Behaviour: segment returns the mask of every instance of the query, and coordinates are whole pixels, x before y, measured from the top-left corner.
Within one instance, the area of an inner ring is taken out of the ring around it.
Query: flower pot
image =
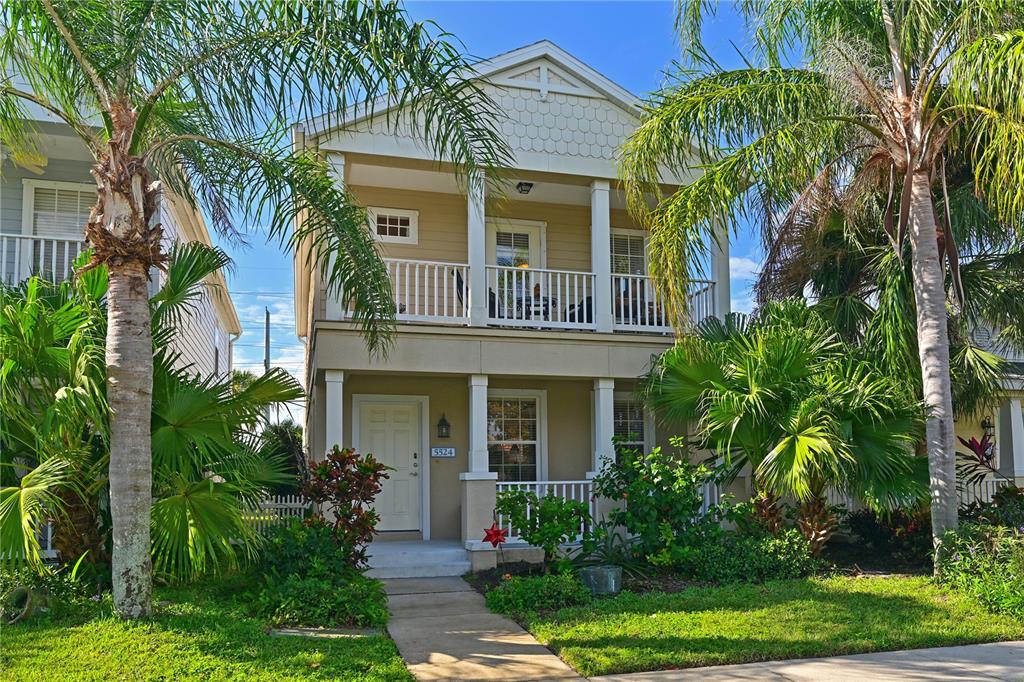
[[[591,591],[595,595],[614,595],[620,592],[622,585],[622,568],[618,566],[605,566],[584,567],[580,571],[580,579]]]

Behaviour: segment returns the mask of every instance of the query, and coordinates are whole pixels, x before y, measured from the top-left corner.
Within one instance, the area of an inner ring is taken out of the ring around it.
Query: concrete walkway
[[[720,682],[727,681],[790,682],[877,682],[898,680],[902,682],[992,682],[996,680],[1019,682],[1024,679],[1024,641],[901,651],[834,657],[697,668],[680,670],[616,675],[592,678],[604,682]]]
[[[574,671],[513,621],[488,611],[481,596],[461,578],[454,577],[392,579],[384,580],[391,616],[388,630],[408,668],[417,680],[581,680]]]

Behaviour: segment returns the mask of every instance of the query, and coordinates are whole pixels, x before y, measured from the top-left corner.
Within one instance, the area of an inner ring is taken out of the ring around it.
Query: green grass
[[[92,613],[4,627],[0,639],[0,678],[6,680],[162,680],[185,679],[220,680],[412,680],[390,639],[383,636],[353,639],[312,639],[300,637],[271,637],[264,622],[246,615],[243,603],[244,579],[217,581],[200,588],[158,589],[156,599],[172,603],[158,607],[156,616],[147,622],[133,625],[111,617],[109,603],[97,606]]]
[[[965,596],[948,593],[926,577],[853,578],[834,577],[773,582],[762,585],[736,585],[690,589],[677,593],[622,594],[584,607],[565,609],[549,615],[536,616],[526,623],[529,630],[584,676],[700,666],[1021,639],[1024,635],[1024,623],[1011,617],[991,614]]]

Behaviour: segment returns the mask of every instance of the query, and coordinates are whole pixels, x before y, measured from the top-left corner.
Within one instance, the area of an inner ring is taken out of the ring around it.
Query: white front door
[[[358,449],[361,454],[371,454],[381,462],[391,468],[374,506],[380,516],[377,531],[411,531],[420,530],[421,489],[420,480],[421,467],[426,463],[425,454],[421,450],[422,438],[421,429],[420,406],[418,402],[391,402],[381,403],[365,402],[360,407],[360,427]]]

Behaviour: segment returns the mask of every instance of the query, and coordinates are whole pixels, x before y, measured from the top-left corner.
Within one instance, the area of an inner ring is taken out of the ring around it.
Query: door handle
[[[418,476],[418,472],[414,471],[412,472],[410,472],[410,476],[413,477],[414,477]]]

